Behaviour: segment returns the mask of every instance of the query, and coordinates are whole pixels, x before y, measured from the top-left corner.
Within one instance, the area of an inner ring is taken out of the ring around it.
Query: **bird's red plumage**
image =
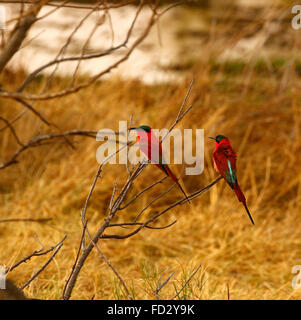
[[[159,140],[152,131],[148,132],[144,131],[137,131],[138,138],[140,150],[146,155],[148,159],[152,161],[153,163],[158,164],[162,162],[160,158],[162,158],[163,157],[162,146]]]
[[[181,191],[185,196],[188,201],[190,202],[184,190],[180,184],[177,177],[174,174],[164,160],[162,148],[162,145],[158,138],[153,134],[151,129],[150,132],[142,131],[137,131],[139,143],[140,150],[146,155],[149,160],[153,163],[167,175],[177,184]]]
[[[226,174],[229,170],[227,161],[229,160],[231,164],[232,169],[236,171],[236,161],[237,157],[235,151],[233,150],[231,145],[229,139],[223,139],[220,143],[216,142],[215,145],[215,149],[213,153],[213,156],[215,168],[226,180]]]
[[[241,202],[245,203],[245,198],[237,182],[238,181],[234,182],[229,178],[229,168],[228,161],[230,161],[231,167],[235,174],[236,166],[236,161],[237,157],[236,154],[231,145],[229,139],[223,139],[220,143],[216,142],[215,145],[215,149],[213,153],[214,165],[215,169],[221,174],[228,183],[234,190],[238,198]]]
[[[246,204],[246,199],[244,195],[239,186],[236,175],[236,162],[237,156],[230,143],[229,139],[223,138],[220,142],[216,140],[215,145],[215,149],[213,153],[214,166],[217,171],[228,183],[234,191],[239,200],[239,201],[243,203],[246,210],[252,223],[254,224],[253,220]]]

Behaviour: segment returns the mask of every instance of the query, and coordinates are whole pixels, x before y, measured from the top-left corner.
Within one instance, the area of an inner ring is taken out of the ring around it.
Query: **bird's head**
[[[142,125],[136,128],[131,128],[128,130],[132,130],[136,131],[138,138],[139,142],[141,138],[142,139],[146,139],[151,133],[151,129],[150,127],[145,125]]]
[[[222,140],[227,139],[228,141],[228,138],[226,136],[222,135],[218,135],[215,137],[208,137],[216,141],[217,144],[219,144]]]
[[[149,126],[145,125],[141,125],[141,126],[135,128],[133,127],[128,130],[134,130],[138,132],[140,131],[141,132],[145,132],[149,133],[151,132],[151,128]]]

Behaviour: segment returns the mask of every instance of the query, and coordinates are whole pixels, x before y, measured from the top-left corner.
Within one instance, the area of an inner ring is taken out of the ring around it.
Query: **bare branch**
[[[127,223],[120,223],[110,224],[106,227],[123,227],[130,226],[141,225],[144,223],[138,222],[129,222]],[[165,229],[170,227],[176,223],[178,221],[176,220],[171,223],[165,226],[157,227],[146,225],[145,228],[161,230],[161,229]]]
[[[93,5],[84,4],[80,4],[72,3],[68,4],[66,3],[70,1],[66,1],[62,4],[60,4],[56,2],[49,2],[44,5],[47,6],[51,6],[56,8],[60,8],[62,7],[66,8],[81,9],[85,9],[90,10],[88,9],[93,9]],[[114,9],[119,8],[126,5],[135,3],[136,0],[130,0],[128,1],[121,1],[121,3],[113,3],[106,7],[108,9]],[[0,0],[0,3],[12,3],[10,4],[17,3],[32,4],[33,0]]]
[[[162,273],[158,281],[157,287],[156,288],[153,292],[156,297],[156,299],[160,299],[159,298],[158,294],[161,289],[167,284],[174,274],[176,272],[172,272],[165,281],[161,284],[160,283],[163,276],[167,271],[163,273]]]
[[[205,187],[193,193],[186,198],[185,197],[175,202],[163,210],[156,214],[148,220],[143,223],[137,228],[132,232],[125,235],[118,235],[116,234],[112,235],[104,234],[100,237],[106,239],[114,238],[115,239],[123,239],[128,238],[136,234],[140,231],[150,223],[154,221],[159,217],[164,214],[168,211],[177,206],[185,203],[189,200],[191,200],[197,197],[205,192],[215,185],[216,183],[222,179],[221,175],[218,178],[211,183]]]
[[[129,206],[131,204],[139,197],[145,192],[149,190],[155,186],[156,185],[163,182],[163,181],[169,177],[165,176],[164,177],[157,181],[145,188],[134,196],[132,199],[127,202],[124,206],[120,207],[120,210],[122,210]]]
[[[5,273],[11,272],[13,270],[21,264],[28,261],[29,260],[33,257],[36,256],[41,256],[46,254],[52,251],[59,246],[61,246],[66,238],[67,236],[65,235],[63,239],[55,245],[52,247],[46,250],[44,250],[44,246],[43,245],[39,240],[37,237],[37,239],[39,242],[41,246],[41,249],[37,250],[36,250],[27,256],[23,258],[18,262],[11,267],[6,270]]]
[[[86,230],[88,221],[85,221],[85,222],[82,229],[82,233],[81,237],[80,244],[78,247],[77,254],[73,265],[72,270],[69,276],[66,281],[66,283],[63,290],[63,298],[65,295],[65,291],[70,280],[72,276],[80,256],[81,249],[83,241],[84,241],[84,237]]]
[[[65,51],[71,40],[73,36],[81,26],[84,22],[95,10],[99,8],[100,4],[96,4],[91,11],[86,14],[69,36],[66,42],[55,59],[43,65],[31,73],[24,82],[17,90],[17,92],[22,92],[27,85],[42,71],[54,65],[58,66],[61,63],[73,61],[79,61],[98,58],[103,57],[109,55],[118,50],[126,46],[129,40],[131,35],[137,19],[142,9],[142,3],[136,12],[135,16],[131,25],[127,33],[125,40],[120,44],[116,46],[102,52],[88,55],[82,55],[63,58],[58,57]],[[56,68],[52,74],[53,75],[56,70]]]
[[[68,131],[61,133],[54,133],[46,134],[39,136],[37,136],[29,140],[26,144],[22,144],[22,147],[14,153],[10,159],[4,163],[0,165],[0,170],[5,168],[13,164],[17,163],[17,159],[21,153],[30,148],[40,146],[46,144],[55,139],[61,138],[65,138],[68,136],[84,136],[94,138],[96,137],[98,131],[96,130],[70,130],[72,131]]]
[[[172,190],[176,185],[176,183],[173,183],[173,185],[159,195],[153,199],[140,211],[136,217],[135,216],[134,222],[137,222],[138,219],[147,208],[148,208],[155,202],[164,196]]]
[[[133,300],[133,298],[131,294],[130,294],[125,282],[124,281],[120,275],[103,253],[100,249],[98,245],[94,242],[89,232],[88,233],[90,239],[96,249],[97,250],[101,257],[111,269],[117,277],[118,278],[126,293],[130,300]]]
[[[29,9],[30,14],[25,14],[23,18],[19,22],[17,26],[12,35],[6,44],[0,56],[0,74],[3,69],[16,52],[18,51],[22,43],[25,38],[28,31],[32,25],[36,21],[36,17],[41,8],[48,0],[45,0],[38,3],[34,3]]]
[[[13,127],[10,122],[6,119],[0,116],[0,121],[1,119],[4,123],[5,121],[6,126],[9,128],[18,144],[23,147],[24,147],[24,146],[17,135]]]
[[[23,105],[38,117],[43,122],[47,125],[50,126],[51,124],[48,120],[43,117],[31,104],[27,102],[20,98],[16,98],[14,99]]]
[[[188,200],[184,198],[178,201],[164,210],[156,214],[144,223],[139,223],[135,222],[131,224],[126,222],[118,225],[118,226],[123,227],[134,225],[138,225],[139,227],[129,234],[123,235],[108,235],[104,234],[105,230],[109,227],[117,226],[111,222],[115,216],[117,212],[123,209],[138,198],[141,194],[154,186],[159,182],[154,183],[132,198],[125,206],[121,207],[121,205],[125,199],[134,181],[142,172],[148,163],[142,163],[137,166],[131,173],[114,201],[113,199],[116,192],[115,188],[114,188],[109,207],[109,213],[93,237],[90,237],[91,240],[87,247],[83,246],[84,239],[84,235],[81,244],[82,250],[82,254],[77,260],[73,267],[70,275],[65,285],[63,293],[63,299],[69,300],[77,279],[78,275],[91,251],[100,239],[103,238],[125,239],[134,235],[144,228],[149,227],[155,229],[163,229],[172,226],[175,222],[172,223],[164,227],[154,227],[149,225],[160,216],[172,208],[180,204],[184,204]],[[95,177],[81,214],[82,223],[84,224],[86,220],[86,213],[89,201],[101,171],[103,164],[100,164]],[[177,116],[175,125],[186,115],[191,108],[181,113],[182,109],[183,109],[192,86],[192,82],[181,108]],[[175,184],[174,185],[158,197],[151,201],[148,206],[171,190]],[[153,8],[153,14],[156,15],[156,10]],[[202,190],[198,190],[198,194],[201,194]],[[210,188],[207,185],[204,190]],[[212,184],[213,186],[218,180]],[[195,197],[195,194],[190,195]],[[113,154],[108,157],[112,157],[114,153]],[[165,179],[161,179],[162,182]]]
[[[52,220],[52,218],[36,218],[38,219],[32,218],[9,218],[5,219],[0,219],[0,223],[15,222],[37,222],[41,223],[46,222]]]
[[[192,105],[190,106],[183,112],[183,109],[186,105],[187,99],[189,98],[192,87],[194,83],[194,79],[192,79],[181,106],[178,112],[176,119],[169,129],[165,136],[163,137],[161,141],[165,141],[164,140],[173,129],[181,120],[192,108]]]
[[[142,165],[139,165],[136,169],[128,179],[113,204],[109,214],[101,225],[96,233],[92,238],[90,242],[86,248],[84,248],[81,256],[76,263],[73,268],[71,274],[68,279],[65,285],[63,292],[63,299],[68,300],[70,297],[75,284],[79,273],[85,262],[90,253],[94,247],[94,244],[97,243],[102,234],[109,224],[114,217],[129,188],[130,188]],[[87,198],[86,203],[87,204],[90,198],[94,188],[95,188],[96,182],[103,166],[104,161],[99,167],[91,189]],[[82,221],[86,221],[85,217],[87,206],[86,204],[82,214]],[[117,150],[120,151],[121,149]]]
[[[53,254],[51,256],[43,266],[19,289],[22,290],[27,286],[47,267],[54,258],[63,245],[63,243],[67,236],[64,236],[64,237],[53,249],[56,247],[57,247]]]
[[[9,127],[10,126],[23,117],[23,115],[29,110],[24,109],[26,110],[24,110],[20,113],[12,120],[9,122],[10,123],[6,125],[1,128],[0,127],[0,131],[2,131]]]
[[[57,92],[50,93],[36,94],[31,94],[19,92],[9,92],[4,90],[0,90],[0,97],[7,98],[21,98],[27,100],[44,100],[53,99],[65,96],[79,91],[89,86],[101,77],[116,68],[122,63],[128,59],[134,50],[146,37],[149,33],[150,30],[158,18],[155,12],[153,12],[152,16],[151,16],[147,25],[143,31],[137,39],[133,42],[131,46],[123,56],[118,60],[103,70],[87,80],[78,85],[73,87],[69,87]],[[134,25],[139,14],[142,8],[142,4],[137,10],[135,17],[131,26],[128,31],[127,36],[125,42],[127,42],[132,32]],[[24,87],[24,84],[19,90]],[[76,58],[79,59],[80,57]],[[121,45],[124,46],[124,44]]]

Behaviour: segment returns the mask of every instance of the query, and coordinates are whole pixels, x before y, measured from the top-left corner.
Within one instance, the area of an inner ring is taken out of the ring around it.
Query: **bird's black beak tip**
[[[129,131],[138,129],[134,127],[131,128],[129,128]]]
[[[208,137],[211,139],[212,139],[216,141],[216,138],[212,137]]]

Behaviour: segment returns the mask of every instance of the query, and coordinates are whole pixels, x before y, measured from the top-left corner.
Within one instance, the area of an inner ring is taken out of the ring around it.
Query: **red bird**
[[[178,179],[173,173],[169,167],[166,163],[163,156],[162,145],[158,138],[152,133],[152,129],[148,126],[142,125],[136,128],[131,128],[128,130],[134,130],[137,132],[140,150],[146,155],[149,160],[150,160],[177,184],[179,188],[186,198],[189,203],[190,201],[182,187],[178,181]]]
[[[213,153],[214,166],[217,172],[219,172],[221,175],[227,182],[236,194],[240,202],[242,202],[244,206],[253,225],[254,225],[254,222],[246,204],[246,200],[244,195],[241,190],[238,184],[236,173],[236,161],[237,157],[235,152],[232,148],[230,142],[228,138],[222,135],[219,135],[215,137],[209,137],[215,141],[215,149]]]

